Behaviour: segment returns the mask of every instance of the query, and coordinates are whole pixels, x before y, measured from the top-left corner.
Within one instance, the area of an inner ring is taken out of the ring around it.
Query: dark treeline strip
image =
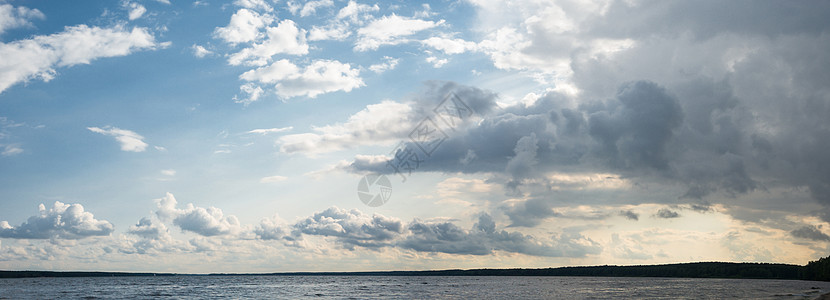
[[[583,276],[606,277],[669,277],[692,278],[735,278],[758,279],[793,279],[830,281],[830,257],[809,262],[806,266],[786,264],[756,263],[702,262],[656,265],[615,266],[611,265],[530,269],[488,269],[413,271],[338,272],[295,272],[256,274],[228,274],[222,273],[208,274],[199,276],[251,275],[286,276],[309,276],[313,275],[334,276]],[[0,278],[57,277],[108,277],[131,276],[198,276],[195,274],[145,273],[108,272],[59,272],[37,271],[0,271]]]

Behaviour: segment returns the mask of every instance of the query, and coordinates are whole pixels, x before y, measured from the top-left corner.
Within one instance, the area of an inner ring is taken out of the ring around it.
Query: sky
[[[830,1],[808,1],[472,0],[416,2],[242,0],[0,1],[0,270],[80,270],[196,273],[239,272],[413,270],[463,268],[534,268],[578,265],[649,264],[701,261],[808,263],[830,253]]]

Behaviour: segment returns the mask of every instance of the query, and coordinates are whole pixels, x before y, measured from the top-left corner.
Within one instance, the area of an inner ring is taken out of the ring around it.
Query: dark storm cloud
[[[623,85],[619,90],[616,98],[620,104],[608,103],[606,109],[591,113],[589,119],[589,134],[597,140],[600,144],[598,156],[609,159],[611,164],[619,168],[628,169],[649,168],[664,170],[668,168],[668,163],[665,152],[666,145],[673,136],[673,132],[681,123],[683,119],[681,109],[675,98],[667,93],[665,89],[652,82],[639,81]]]
[[[826,12],[830,9],[830,5],[825,1],[757,1],[739,0],[723,2],[711,0],[688,2],[658,1],[643,1],[633,5],[625,1],[613,1],[606,13],[585,29],[590,35],[630,38],[645,38],[655,35],[675,36],[679,34],[692,34],[701,40],[726,32],[746,34],[772,36],[807,33],[814,34],[825,32],[827,23]]]
[[[577,169],[592,170],[615,169],[639,174],[641,169],[664,171],[668,168],[667,144],[673,137],[673,133],[683,120],[681,109],[675,98],[664,89],[653,83],[640,81],[623,85],[614,99],[590,102],[575,109],[563,108],[568,99],[556,93],[550,93],[542,97],[530,106],[517,105],[494,111],[475,126],[462,132],[457,132],[447,140],[418,167],[417,171],[434,171],[474,173],[481,172],[497,172],[506,174],[513,179],[510,184],[517,185],[524,179],[536,177],[541,173],[562,166],[576,166],[585,160],[596,161],[605,166],[598,168],[589,164]],[[359,157],[349,166],[352,171],[370,171],[391,173],[385,162]],[[417,149],[414,143],[408,142],[410,148]],[[464,100],[465,93],[455,93]]]
[[[608,218],[610,215],[602,212],[578,213],[562,213],[556,210],[553,206],[554,202],[548,199],[538,198],[534,198],[503,208],[505,213],[509,218],[511,222],[510,227],[534,227],[538,225],[546,219],[551,217],[569,219],[592,220],[600,220]]]
[[[108,221],[95,219],[92,213],[85,211],[82,205],[78,204],[66,204],[56,201],[48,211],[42,203],[39,207],[40,215],[29,217],[27,221],[16,227],[12,227],[5,221],[0,222],[0,238],[31,239],[47,239],[51,238],[66,239],[78,239],[96,236],[108,236],[113,232],[114,228],[113,224]]]
[[[712,205],[721,204],[761,211],[771,209],[798,214],[812,213],[830,221],[830,117],[830,23],[827,18],[830,6],[826,1],[789,2],[773,1],[705,1],[692,3],[653,1],[638,3],[615,1],[602,13],[574,20],[579,31],[559,31],[535,25],[526,35],[529,46],[519,52],[541,61],[568,60],[573,74],[569,79],[580,91],[575,97],[549,92],[530,105],[519,104],[492,109],[474,126],[455,132],[414,172],[493,173],[491,181],[503,183],[510,196],[524,195],[536,200],[525,204],[549,208],[578,201],[561,197],[564,193],[529,189],[527,184],[545,184],[545,172],[612,172],[639,186],[656,185],[684,190],[670,197],[637,200],[636,196],[607,198],[582,196],[583,201],[629,201],[628,205],[649,202],[690,205],[697,212],[711,211]],[[549,210],[532,211],[517,205],[506,212],[516,226],[532,226],[549,217],[557,217]],[[791,195],[771,196],[763,193],[804,188],[816,203],[825,207],[818,211],[802,205],[783,205]],[[384,163],[358,157],[349,168],[353,171],[391,172]],[[599,41],[625,41],[618,51],[598,52],[572,41]],[[757,213],[750,222],[762,222],[764,213]],[[564,50],[548,51],[554,40]],[[747,195],[754,197],[753,201],[740,201]],[[475,90],[469,87],[460,97]],[[729,213],[743,211],[729,208]]]
[[[791,232],[792,236],[800,238],[807,239],[815,241],[830,241],[830,236],[820,231],[820,228],[815,226],[806,226],[806,225],[792,231]]]
[[[661,208],[655,215],[656,217],[665,219],[676,218],[680,217],[680,215],[676,212],[666,208]]]
[[[481,255],[488,255],[496,251],[501,251],[538,256],[559,257],[581,257],[591,254],[599,254],[602,249],[600,245],[594,241],[579,234],[573,233],[566,233],[554,238],[549,242],[540,241],[531,236],[516,232],[498,231],[491,217],[483,213],[471,230],[465,230],[449,222],[427,223],[417,220],[410,223],[408,229],[412,234],[398,243],[398,247],[423,252],[436,252],[454,254]]]
[[[639,220],[639,214],[636,213],[630,210],[623,210],[625,211],[620,211],[619,214],[627,219],[637,221]]]

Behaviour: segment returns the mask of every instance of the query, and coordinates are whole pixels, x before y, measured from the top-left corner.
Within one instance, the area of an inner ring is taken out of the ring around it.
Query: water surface
[[[648,278],[585,277],[506,277],[488,276],[484,277],[410,276],[174,276],[170,277],[117,277],[0,279],[0,299],[118,299],[247,298],[291,299],[296,298],[343,299],[413,298],[418,299],[478,298],[501,299],[616,299],[622,298],[663,299],[813,299],[826,292],[830,292],[830,282],[783,280]]]

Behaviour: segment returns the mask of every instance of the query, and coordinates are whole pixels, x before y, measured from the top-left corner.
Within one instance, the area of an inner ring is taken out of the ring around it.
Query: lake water
[[[0,279],[0,299],[115,299],[244,298],[292,299],[297,298],[341,299],[403,298],[408,299],[462,298],[513,299],[617,299],[622,298],[663,299],[814,299],[823,293],[830,292],[830,282],[779,280],[653,278],[571,277],[452,277],[384,276],[175,276],[171,277],[40,278]]]

